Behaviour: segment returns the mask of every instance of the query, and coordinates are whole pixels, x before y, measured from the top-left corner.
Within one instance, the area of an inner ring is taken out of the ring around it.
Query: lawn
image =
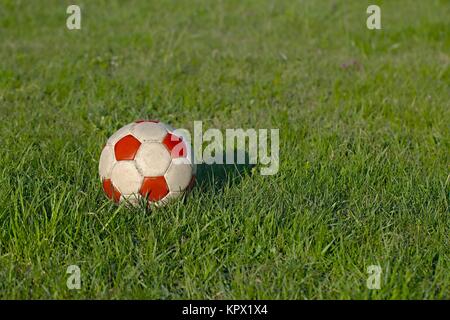
[[[449,1],[324,1],[258,0],[114,1],[0,0],[0,298],[24,299],[119,299],[450,299],[450,20]],[[258,171],[226,166],[201,166],[196,187],[186,199],[151,212],[114,205],[102,193],[98,172],[98,161],[103,144],[116,129],[139,118],[155,118],[180,128],[192,129],[193,121],[203,121],[204,128],[280,128],[280,167],[277,175],[261,176]],[[82,30],[66,29],[67,5],[81,5]],[[381,8],[382,30],[367,30],[367,5],[378,4]],[[81,290],[69,290],[66,285],[68,265],[81,267]],[[369,265],[381,266],[380,290],[366,288]]]

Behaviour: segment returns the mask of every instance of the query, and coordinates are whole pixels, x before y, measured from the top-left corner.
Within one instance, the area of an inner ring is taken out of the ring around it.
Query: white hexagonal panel
[[[141,145],[135,158],[137,165],[145,177],[150,177],[163,176],[170,164],[171,160],[170,154],[164,145],[160,143],[152,142],[146,142]]]
[[[137,194],[139,191],[143,181],[143,177],[137,169],[134,161],[118,161],[112,169],[111,178],[114,185],[119,191],[123,196],[134,194]]]
[[[194,162],[194,155],[193,150],[190,144],[186,141],[189,141],[183,137],[183,141],[186,147],[186,158],[182,157],[176,158],[173,159],[173,162],[178,163],[188,163],[192,165],[192,174],[195,175],[196,175],[197,171],[197,166]]]
[[[142,142],[148,141],[155,142],[161,142],[167,134],[167,131],[163,125],[159,123],[147,122],[136,123],[132,130],[132,135]]]
[[[193,172],[192,167],[187,161],[184,163],[179,163],[178,159],[174,159],[171,163],[165,175],[165,178],[170,191],[181,192],[185,190],[188,186],[191,180]]]
[[[140,205],[142,198],[139,194],[132,194],[130,195],[122,195],[120,199],[120,202],[123,202],[130,205],[135,207]]]
[[[114,155],[114,148],[108,145],[103,148],[100,158],[99,163],[99,170],[100,178],[103,179],[109,179],[111,175],[111,170],[114,165],[116,162]]]
[[[108,139],[107,144],[108,145],[114,146],[119,140],[127,135],[129,135],[135,124],[136,123],[130,123],[121,128],[117,131]]]

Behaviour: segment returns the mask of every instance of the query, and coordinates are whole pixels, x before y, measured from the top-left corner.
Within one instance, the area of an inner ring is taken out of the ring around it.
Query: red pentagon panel
[[[153,123],[159,123],[159,120],[143,120],[141,119],[134,122],[137,123],[150,122]]]
[[[156,201],[160,200],[166,196],[169,192],[169,190],[165,179],[162,175],[157,177],[145,177],[142,185],[140,191],[141,195],[147,198],[151,201]]]
[[[111,180],[109,179],[104,179],[103,182],[103,189],[106,195],[109,199],[113,199],[115,202],[119,202],[121,195],[119,191],[114,187]]]
[[[141,144],[136,138],[131,135],[127,135],[121,139],[115,144],[114,149],[115,153],[115,157],[117,161],[124,160],[134,160],[136,154]]]
[[[182,137],[179,137],[174,135],[170,133],[168,133],[165,138],[164,137],[163,143],[169,151],[171,154],[172,158],[186,157],[187,155],[187,149],[185,144],[182,140]]]

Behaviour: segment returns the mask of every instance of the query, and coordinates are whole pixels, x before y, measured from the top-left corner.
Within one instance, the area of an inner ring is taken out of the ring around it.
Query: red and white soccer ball
[[[173,128],[163,123],[153,120],[146,121],[140,120],[125,126],[120,129],[109,138],[101,154],[99,164],[99,171],[104,191],[108,197],[118,203],[124,201],[134,206],[140,205],[145,198],[150,204],[161,205],[166,204],[169,200],[179,197],[192,188],[195,179],[196,167],[193,161],[192,148],[183,136],[175,133]]]

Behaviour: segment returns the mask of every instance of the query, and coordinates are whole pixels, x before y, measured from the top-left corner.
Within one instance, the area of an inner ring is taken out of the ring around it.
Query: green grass
[[[450,169],[450,3],[444,0],[416,1],[218,1],[34,1],[0,0],[0,298],[81,298],[332,299],[450,299]],[[114,206],[102,194],[98,176],[98,161],[102,145],[116,129],[138,118],[157,118],[176,127],[191,128],[194,120],[204,120],[204,127],[229,128],[280,128],[280,170],[276,176],[261,176],[257,172],[228,170],[224,173],[203,165],[199,183],[187,199],[151,213]],[[82,31],[68,31],[65,26],[67,4],[78,3],[82,9]],[[382,31],[371,31],[366,28],[366,7],[375,2],[382,7]],[[73,264],[81,266],[82,290],[68,290],[66,268]],[[382,266],[381,290],[366,289],[367,266]]]

